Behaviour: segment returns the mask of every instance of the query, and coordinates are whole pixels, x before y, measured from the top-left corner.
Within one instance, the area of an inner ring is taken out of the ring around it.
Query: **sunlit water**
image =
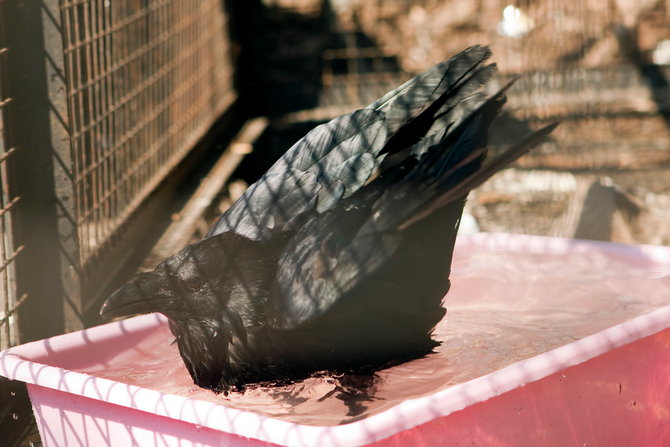
[[[102,370],[88,372],[97,376],[162,392],[201,399],[304,424],[333,425],[350,422],[385,410],[406,399],[419,397],[475,378],[597,332],[670,303],[670,265],[608,255],[598,251],[568,254],[538,254],[458,250],[455,254],[451,273],[452,287],[446,299],[447,315],[435,330],[435,338],[443,342],[433,355],[382,371],[371,377],[334,377],[325,373],[295,384],[248,388],[244,394],[233,393],[226,397],[194,386],[181,360],[172,336],[166,326],[154,333],[133,352],[121,353]]]

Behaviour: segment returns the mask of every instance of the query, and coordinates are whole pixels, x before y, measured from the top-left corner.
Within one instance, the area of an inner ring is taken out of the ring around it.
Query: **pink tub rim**
[[[196,399],[167,394],[30,361],[50,352],[79,346],[137,331],[150,330],[166,323],[166,318],[159,314],[146,315],[14,347],[0,353],[0,374],[8,378],[155,414],[213,429],[284,446],[363,446],[499,395],[670,327],[670,304],[605,330],[486,375],[421,398],[407,400],[386,411],[362,420],[339,426],[310,426],[293,423]],[[615,255],[638,256],[663,264],[670,264],[670,247],[617,244],[522,235],[480,233],[458,239],[457,250],[472,249],[561,253],[595,249]]]

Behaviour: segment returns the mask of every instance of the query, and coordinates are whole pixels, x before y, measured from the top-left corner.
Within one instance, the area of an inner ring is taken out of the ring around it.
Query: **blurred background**
[[[563,121],[550,140],[470,194],[461,232],[507,232],[645,244],[670,244],[670,82],[670,0],[343,0],[0,0],[0,348],[101,324],[98,311],[103,300],[139,270],[153,268],[161,260],[203,236],[218,215],[299,138],[316,125],[371,102],[423,70],[475,44],[491,45],[500,74],[492,89],[516,77],[505,111],[494,124],[489,142],[493,153],[548,122]],[[22,386],[4,381],[0,383],[0,438],[10,446],[41,445]]]

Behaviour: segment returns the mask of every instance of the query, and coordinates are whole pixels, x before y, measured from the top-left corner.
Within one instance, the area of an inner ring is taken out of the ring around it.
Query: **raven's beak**
[[[154,271],[152,272],[140,273],[138,277],[116,291],[105,302],[100,311],[100,315],[111,318],[116,317],[167,311],[176,309],[178,300],[174,293],[169,275],[161,272]]]

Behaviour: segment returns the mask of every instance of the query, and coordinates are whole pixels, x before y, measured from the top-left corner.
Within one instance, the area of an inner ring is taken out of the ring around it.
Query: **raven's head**
[[[143,313],[160,312],[169,319],[170,329],[176,337],[181,356],[195,383],[199,386],[225,392],[234,385],[240,389],[243,385],[240,375],[247,349],[247,330],[264,324],[265,301],[276,271],[276,259],[268,254],[261,244],[232,233],[224,233],[200,241],[191,245],[164,261],[152,272],[140,273],[137,277],[110,296],[104,303],[100,312],[104,317],[116,317]]]

